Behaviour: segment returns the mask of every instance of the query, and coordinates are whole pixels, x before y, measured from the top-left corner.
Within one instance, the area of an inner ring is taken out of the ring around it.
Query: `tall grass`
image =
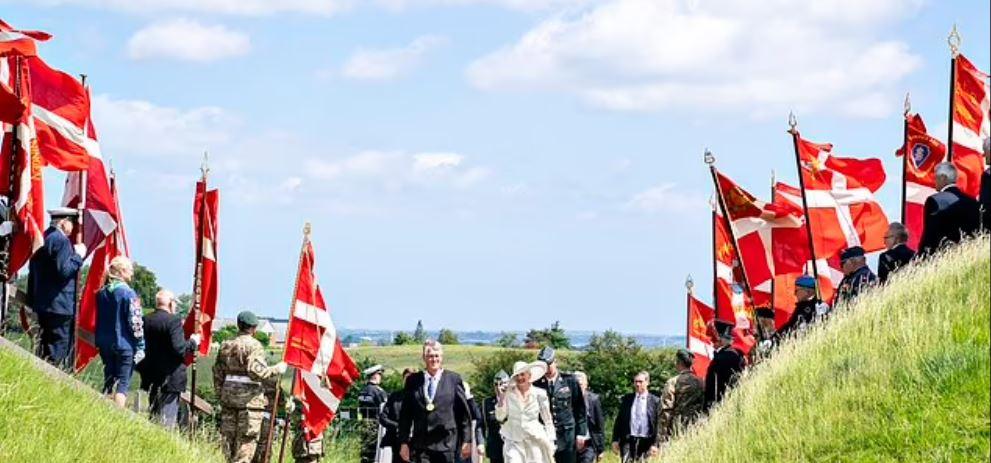
[[[690,462],[917,461],[987,461],[991,452],[991,380],[989,287],[991,283],[991,249],[987,236],[949,252],[937,260],[902,270],[888,286],[872,291],[800,339],[784,343],[771,360],[754,367],[707,421],[674,442],[665,454],[664,461]]]

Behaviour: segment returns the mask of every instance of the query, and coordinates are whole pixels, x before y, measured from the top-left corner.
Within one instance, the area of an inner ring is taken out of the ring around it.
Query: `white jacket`
[[[531,386],[527,400],[519,391],[514,384],[507,389],[505,400],[503,404],[497,404],[495,410],[496,419],[503,422],[500,433],[505,441],[526,442],[537,444],[546,457],[542,461],[552,461],[555,448],[556,433],[549,405],[549,400],[545,390]]]

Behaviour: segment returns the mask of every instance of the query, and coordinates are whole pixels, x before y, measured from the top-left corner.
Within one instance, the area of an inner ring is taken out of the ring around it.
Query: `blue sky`
[[[755,193],[767,196],[771,168],[786,182],[796,179],[791,141],[785,132],[788,110],[795,110],[804,136],[836,144],[838,154],[884,158],[889,180],[879,197],[896,220],[899,171],[893,153],[901,141],[901,105],[906,91],[934,134],[946,133],[949,54],[945,38],[954,22],[964,37],[963,52],[983,70],[989,67],[989,4],[977,1],[876,0],[767,1],[585,0],[198,0],[52,0],[1,2],[3,19],[18,27],[46,30],[56,37],[41,48],[48,63],[73,74],[88,73],[95,97],[95,122],[104,151],[118,173],[127,228],[135,259],[157,272],[161,285],[186,293],[192,288],[191,199],[202,151],[211,152],[212,183],[221,189],[220,252],[222,316],[247,308],[268,316],[286,316],[304,221],[313,222],[320,281],[338,326],[411,329],[420,318],[428,328],[522,330],[559,321],[568,329],[680,334],[684,326],[684,278],[691,272],[702,294],[709,293],[711,273],[708,199],[712,184],[700,155],[707,146],[719,157],[718,167]],[[60,199],[62,174],[47,172],[49,203]]]

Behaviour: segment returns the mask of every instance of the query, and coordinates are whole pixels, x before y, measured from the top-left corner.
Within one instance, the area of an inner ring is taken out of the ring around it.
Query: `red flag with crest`
[[[909,231],[909,239],[908,246],[913,249],[918,249],[918,244],[921,238],[923,227],[924,205],[927,198],[936,192],[935,187],[935,167],[946,159],[946,146],[935,137],[929,135],[925,124],[919,113],[907,118],[906,123],[907,129],[905,143],[897,152],[897,156],[906,156],[903,160],[905,184],[904,224]],[[907,157],[905,152],[906,148],[908,152]]]
[[[217,263],[218,249],[218,223],[219,193],[218,189],[208,190],[205,178],[196,184],[193,212],[195,236],[196,272],[199,276],[199,287],[194,289],[194,308],[189,313],[184,323],[184,331],[187,339],[194,333],[200,333],[202,338],[198,348],[199,355],[208,356],[212,337],[212,325],[216,315],[218,300],[218,267]],[[186,358],[187,363],[191,363],[193,359],[191,355]]]
[[[714,350],[711,334],[708,329],[715,317],[714,309],[696,298],[693,293],[688,293],[687,317],[688,317],[687,349],[694,354],[695,359],[692,366],[692,370],[695,375],[704,381]]]
[[[955,68],[952,97],[952,149],[951,153],[952,160],[958,171],[958,185],[963,192],[974,198],[979,196],[981,185],[981,177],[985,167],[983,152],[983,141],[991,135],[991,120],[988,115],[991,108],[991,88],[988,74],[980,70],[963,55],[957,55],[954,61]]]

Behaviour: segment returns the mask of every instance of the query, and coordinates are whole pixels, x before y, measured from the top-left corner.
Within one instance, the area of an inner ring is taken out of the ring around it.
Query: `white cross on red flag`
[[[315,273],[315,256],[311,241],[307,237],[302,251],[294,301],[287,336],[283,360],[289,365],[298,369],[294,396],[303,403],[303,427],[310,438],[320,435],[333,418],[341,401],[349,388],[360,376],[357,366],[343,348],[321,292]]]

